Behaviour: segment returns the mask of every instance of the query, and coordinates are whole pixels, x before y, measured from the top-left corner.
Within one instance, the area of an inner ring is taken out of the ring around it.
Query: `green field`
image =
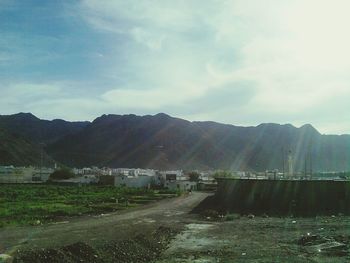
[[[98,214],[112,212],[129,208],[165,198],[177,196],[176,192],[165,190],[153,190],[107,186],[82,186],[84,187],[70,186],[40,185],[0,185],[0,227],[11,225],[35,225],[63,220],[68,217],[77,216],[87,214]]]

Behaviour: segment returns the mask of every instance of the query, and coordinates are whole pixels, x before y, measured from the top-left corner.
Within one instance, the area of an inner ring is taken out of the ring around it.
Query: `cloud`
[[[209,119],[222,120],[232,123],[247,124],[257,124],[261,122],[286,122],[299,123],[308,122],[319,123],[322,130],[327,132],[328,122],[322,127],[322,115],[334,105],[342,98],[349,98],[349,78],[347,74],[350,67],[348,47],[350,40],[347,27],[350,21],[346,12],[350,4],[346,0],[328,1],[258,1],[186,1],[140,1],[136,2],[112,1],[103,4],[95,0],[82,1],[81,7],[85,10],[85,18],[96,30],[113,32],[117,35],[123,34],[129,39],[128,58],[128,66],[134,76],[126,86],[116,86],[101,97],[123,108],[133,108],[151,110],[173,109],[175,113],[184,112],[176,109],[192,102],[203,108],[193,116],[204,116]],[[203,107],[199,101],[205,101],[214,105],[219,98],[235,96],[234,101],[241,99],[245,104],[229,103],[230,99],[222,100],[221,108]],[[233,112],[242,110],[240,116],[224,117],[225,112]],[[243,89],[229,83],[246,83]],[[230,87],[231,92],[224,91],[218,87]],[[140,49],[139,43],[150,50]],[[339,127],[344,132],[344,126]]]
[[[33,34],[27,46],[20,45],[22,58],[20,65],[32,66],[28,79],[8,79],[9,87],[15,91],[15,84],[31,83],[37,86],[39,81],[34,76],[44,77],[41,83],[45,89],[50,90],[51,85],[59,87],[59,91],[35,92],[31,99],[29,94],[20,94],[15,101],[29,101],[28,105],[49,116],[73,114],[91,119],[99,113],[155,113],[160,111],[191,119],[211,120],[243,125],[256,125],[262,122],[274,122],[299,124],[312,123],[323,132],[350,133],[350,124],[346,124],[346,117],[350,112],[346,104],[350,97],[350,78],[348,74],[350,67],[350,34],[347,29],[350,19],[347,13],[350,3],[346,0],[302,0],[290,1],[268,0],[264,1],[228,0],[181,0],[177,1],[165,0],[112,1],[82,0],[75,4],[65,1],[66,26],[70,25],[70,35],[55,40],[44,34],[37,41]],[[17,49],[8,48],[0,54],[0,65],[5,69],[11,62],[11,56]],[[9,46],[15,42],[19,43],[23,36],[10,38],[11,33],[7,32],[0,45]],[[44,49],[60,43],[57,54]],[[51,73],[42,69],[47,65],[52,66]],[[54,106],[44,112],[49,102]],[[42,43],[43,51],[35,46]],[[69,91],[65,82],[73,91]]]
[[[163,35],[159,36],[157,35],[153,35],[150,33],[141,28],[137,27],[130,29],[130,33],[136,41],[147,46],[149,48],[154,50],[158,50],[162,48],[162,44],[165,38],[165,36]]]

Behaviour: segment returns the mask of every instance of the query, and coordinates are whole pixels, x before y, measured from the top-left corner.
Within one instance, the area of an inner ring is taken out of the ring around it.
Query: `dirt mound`
[[[86,262],[97,263],[101,262],[100,257],[97,251],[90,246],[85,243],[81,242],[80,242],[61,248],[61,250],[65,255],[68,258],[74,260],[74,262],[84,262],[80,260],[83,259],[85,263]]]
[[[148,262],[157,258],[161,255],[161,252],[165,250],[171,239],[176,233],[169,228],[164,227],[160,227],[149,236],[139,235],[131,239],[121,241],[117,242],[107,242],[101,250],[104,251],[105,257],[106,262],[121,262],[125,263],[134,262]]]
[[[70,260],[69,260],[62,251],[55,249],[30,249],[32,250],[28,250],[22,251],[23,250],[18,250],[15,257],[14,258],[13,262],[16,263],[23,263],[27,262],[38,263],[44,262],[59,263],[63,261],[64,262],[75,262]]]
[[[20,251],[17,251],[13,263],[43,263],[45,262],[56,263],[68,262],[66,263],[81,262],[97,263],[120,262],[127,263],[131,262],[135,263],[140,262],[148,262],[157,259],[166,248],[170,241],[175,235],[176,231],[166,227],[160,227],[150,235],[138,235],[130,239],[119,241],[107,241],[102,245],[95,248],[85,243],[81,242],[76,243],[55,249],[51,248],[32,249]]]

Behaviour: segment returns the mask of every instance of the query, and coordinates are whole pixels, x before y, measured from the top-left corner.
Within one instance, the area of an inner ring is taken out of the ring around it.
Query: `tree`
[[[198,182],[199,180],[200,174],[197,172],[193,171],[189,173],[188,172],[189,180],[189,181],[194,182]]]
[[[50,175],[49,180],[62,180],[69,179],[75,176],[74,175],[71,171],[72,170],[66,169],[62,168],[64,169],[60,169],[55,171]]]

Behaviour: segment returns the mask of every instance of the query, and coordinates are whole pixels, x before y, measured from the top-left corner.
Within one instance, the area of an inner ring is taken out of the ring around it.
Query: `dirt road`
[[[65,245],[80,241],[94,245],[107,240],[122,240],[136,235],[140,233],[145,234],[150,233],[160,226],[168,226],[181,228],[187,221],[190,216],[188,213],[209,194],[205,193],[194,192],[190,195],[167,199],[138,208],[115,213],[96,216],[87,216],[71,219],[55,224],[38,226],[16,227],[8,227],[0,230],[0,253],[11,254],[11,252],[20,248],[35,247],[53,247]]]

